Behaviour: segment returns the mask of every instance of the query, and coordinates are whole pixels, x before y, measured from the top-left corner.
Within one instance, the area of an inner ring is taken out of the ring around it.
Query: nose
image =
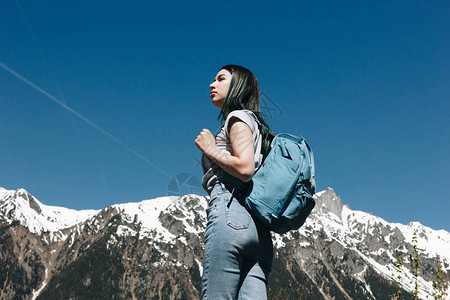
[[[216,81],[212,82],[209,86],[211,89],[213,89],[216,85],[215,86]]]

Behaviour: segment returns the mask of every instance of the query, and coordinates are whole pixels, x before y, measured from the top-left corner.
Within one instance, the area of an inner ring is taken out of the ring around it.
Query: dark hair
[[[262,136],[262,147],[263,161],[270,150],[270,144],[275,135],[270,129],[268,125],[263,118],[260,109],[260,93],[258,81],[255,75],[249,70],[241,66],[235,65],[227,65],[220,68],[230,72],[232,76],[229,89],[220,113],[218,118],[224,123],[226,118],[226,113],[236,110],[240,110],[244,109],[252,111],[256,115],[262,126],[260,129]]]

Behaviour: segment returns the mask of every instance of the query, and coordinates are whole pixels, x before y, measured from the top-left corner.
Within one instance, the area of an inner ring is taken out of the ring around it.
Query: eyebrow
[[[220,74],[215,78],[213,79],[216,80],[216,78],[220,78],[222,76],[226,76],[226,74]]]

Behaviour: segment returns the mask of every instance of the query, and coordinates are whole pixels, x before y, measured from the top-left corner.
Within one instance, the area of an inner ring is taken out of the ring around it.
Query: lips
[[[217,94],[217,92],[213,91],[210,93],[210,97],[211,97],[215,94]]]

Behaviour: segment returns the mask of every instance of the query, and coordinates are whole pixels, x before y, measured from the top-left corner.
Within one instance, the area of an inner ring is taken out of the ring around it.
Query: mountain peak
[[[0,188],[0,225],[6,225],[5,233],[10,235],[8,242],[13,246],[4,248],[12,251],[7,253],[10,266],[20,265],[25,270],[39,270],[40,281],[33,285],[36,297],[40,292],[44,300],[49,295],[59,293],[61,299],[77,298],[78,293],[94,293],[112,279],[125,284],[111,292],[116,295],[128,295],[136,293],[136,298],[151,298],[165,290],[164,298],[190,298],[176,293],[183,290],[197,300],[201,285],[203,240],[206,223],[206,197],[197,195],[169,196],[138,202],[116,204],[101,210],[88,210],[80,211],[59,207],[44,205],[22,188],[14,191]],[[341,298],[346,299],[387,299],[396,291],[390,278],[399,254],[403,254],[402,283],[406,291],[413,291],[411,262],[408,255],[413,250],[412,239],[416,231],[418,253],[422,264],[419,284],[422,298],[432,295],[432,284],[436,254],[440,254],[445,273],[449,273],[450,255],[444,250],[450,246],[450,233],[443,231],[435,231],[416,222],[406,225],[389,223],[380,218],[361,211],[353,211],[344,204],[331,187],[314,195],[316,206],[302,228],[281,236],[274,234],[276,257],[273,267],[274,276],[269,287],[273,295],[286,284],[294,286],[317,299]],[[26,286],[24,282],[13,282],[5,289],[11,296],[18,292],[13,286]],[[74,265],[79,267],[77,282],[74,289]],[[104,295],[100,298],[110,299],[112,295]],[[176,282],[178,286],[172,286],[167,282]],[[97,281],[107,277],[108,282]],[[103,270],[105,265],[114,267]],[[154,280],[148,280],[150,273]]]
[[[0,192],[0,220],[1,218],[10,223],[14,221],[19,221],[21,225],[27,227],[31,232],[38,233],[46,231],[53,232],[70,227],[83,221],[98,213],[98,210],[83,210],[79,211],[62,207],[50,206],[43,204],[24,189],[20,188],[15,190],[7,190],[1,187]]]
[[[315,194],[314,197],[316,201],[316,205],[314,209],[316,213],[323,214],[332,213],[336,215],[340,220],[342,217],[343,204],[340,197],[336,195],[336,194],[332,188],[329,187],[325,190]]]
[[[24,189],[23,188],[21,189],[16,190],[16,194],[27,202],[28,202],[29,207],[34,210],[37,214],[42,214],[42,210],[40,206],[43,203],[41,203],[37,200],[30,194]]]

